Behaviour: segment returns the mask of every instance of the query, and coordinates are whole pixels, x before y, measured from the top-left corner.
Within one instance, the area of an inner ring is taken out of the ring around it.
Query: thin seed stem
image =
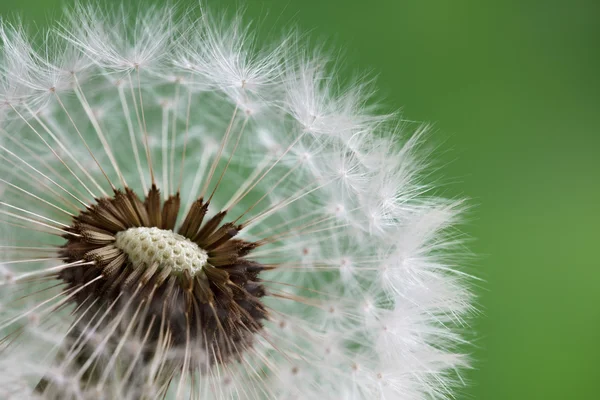
[[[271,155],[266,155],[258,166],[254,170],[250,176],[246,178],[244,182],[238,189],[230,198],[230,199],[223,208],[224,210],[231,211],[232,207],[238,198],[254,181],[264,170],[268,166],[271,161]]]
[[[241,225],[245,227],[249,226],[254,223],[269,216],[274,212],[282,209],[288,206],[298,200],[324,187],[328,185],[332,181],[329,181],[312,189],[300,194],[289,198],[275,205],[241,224]],[[301,189],[295,193],[303,191],[305,189]]]
[[[29,122],[26,118],[11,105],[14,111],[25,123],[38,137],[61,163],[69,172],[85,189],[89,193],[92,198],[95,198],[96,196],[85,184],[72,170],[65,162],[56,152],[54,149]]]
[[[264,193],[256,202],[247,209],[240,215],[235,219],[234,223],[240,220],[244,216],[252,210],[269,195],[298,168],[301,164],[299,161],[295,166],[291,168],[274,184],[270,186],[269,190]]]
[[[60,97],[57,92],[53,92],[59,104],[67,116],[75,130],[85,146],[88,152],[99,168],[107,181],[113,190],[116,190],[116,188],[111,181],[99,162],[94,155],[74,121]]]
[[[99,386],[102,387],[108,378],[109,374],[111,373],[116,362],[118,356],[126,342],[136,322],[136,319],[142,307],[146,303],[143,299],[136,309],[135,313],[131,317],[131,319],[117,346],[114,350],[112,355],[108,363],[103,367],[104,371],[99,381]]]
[[[44,178],[49,181],[69,195],[75,200],[84,206],[87,206],[87,203],[77,197],[69,191],[55,181],[27,162],[5,147],[0,144],[0,148],[13,157]],[[7,158],[0,154],[3,159]]]
[[[161,131],[162,143],[161,147],[162,151],[162,183],[164,200],[166,201],[171,193],[170,189],[169,174],[169,163],[168,154],[169,150],[168,145],[168,138],[169,116],[169,111],[166,105],[162,105],[162,127]]]
[[[120,312],[117,317],[111,320],[112,326],[107,332],[103,332],[104,338],[94,351],[87,359],[85,363],[80,367],[79,371],[75,374],[73,379],[78,382],[81,378],[98,356],[103,350],[105,345],[114,333],[119,326],[120,323],[127,313],[123,312]],[[137,295],[139,288],[134,291],[134,292],[128,300],[124,307],[125,311],[133,301]]]
[[[193,199],[196,198],[196,194],[200,185],[200,183],[207,169],[209,160],[211,156],[207,150],[205,149],[200,157],[200,162],[193,180],[188,196],[186,210],[186,215],[189,210],[192,204]]]
[[[7,181],[1,178],[0,177],[0,182],[2,182],[7,185],[13,188],[22,192],[23,193],[40,201],[71,217],[75,217],[75,214],[69,212],[55,205],[48,201],[41,198],[26,190]]]
[[[25,213],[31,215],[35,216],[49,222],[51,222],[57,225],[68,229],[69,225],[65,224],[59,222],[31,211],[26,210],[2,201],[0,201],[0,205],[4,205],[5,206]]]
[[[75,89],[75,93],[86,113],[102,145],[105,152],[124,187],[127,187],[127,184],[109,145],[97,119],[86,98],[75,74],[73,76],[76,84]]]
[[[134,90],[133,80],[132,82],[131,74],[128,74],[128,77],[131,95],[138,124],[142,134],[144,147],[146,154],[147,163],[151,178],[151,184],[155,186],[155,179],[152,160],[150,152],[149,144],[149,140],[147,131],[145,127],[145,116],[143,116],[143,103],[141,106],[142,108],[141,113],[140,111]],[[141,88],[140,91],[140,100],[141,98]],[[142,123],[142,116],[144,120]]]
[[[192,97],[192,90],[188,88],[187,108],[186,113],[186,124],[184,141],[184,145],[182,155],[182,160],[180,170],[180,174],[177,192],[180,192],[182,183],[185,165],[186,156],[189,133],[190,117]],[[193,78],[192,72],[190,72],[190,82],[192,82]]]
[[[169,181],[173,187],[170,186],[169,193],[173,193],[174,188],[175,160],[176,137],[177,119],[177,109],[179,101],[180,91],[180,82],[181,81],[177,80],[175,86],[175,94],[172,106],[172,116],[170,133],[171,137],[170,152],[170,177]],[[179,191],[179,186],[177,190]]]
[[[74,295],[93,283],[98,280],[102,278],[102,276],[98,276],[98,277],[77,288],[73,288],[67,296],[65,296],[65,292],[58,293],[58,294],[50,298],[45,300],[34,307],[5,322],[0,325],[0,330],[4,329],[20,319],[26,317],[45,305],[60,297],[65,297],[57,304],[63,304],[71,299]]]
[[[189,313],[187,312],[185,313],[186,325],[186,337],[184,353],[184,360],[183,365],[181,369],[180,378],[177,389],[175,398],[177,399],[181,398],[182,390],[186,379],[191,354],[190,353],[190,332]]]
[[[140,180],[142,187],[143,193],[148,193],[148,188],[144,176],[142,168],[138,149],[137,144],[133,130],[133,125],[131,119],[130,113],[125,94],[121,84],[119,84],[118,87],[119,96],[123,112],[127,126],[131,144]]]
[[[35,224],[46,227],[50,229],[58,231],[62,233],[63,234],[68,234],[77,237],[81,237],[81,235],[74,233],[68,231],[48,224],[38,221],[37,220],[25,217],[7,211],[1,210],[0,209],[0,214],[6,215],[17,219],[26,221]]]
[[[232,127],[233,126],[238,109],[238,106],[236,105],[229,123],[216,156],[214,159],[210,169],[209,174],[206,180],[200,196],[200,197],[204,197],[207,191],[213,176],[221,157],[223,151],[228,141]]]
[[[3,260],[1,261],[2,265],[8,265],[25,263],[29,263],[42,262],[50,260],[58,260],[61,258],[57,257],[45,257],[41,258],[28,259],[10,260]]]
[[[259,179],[255,182],[239,197],[232,203],[228,209],[230,209],[233,207],[247,195],[260,183],[265,176],[269,174],[287,154],[302,138],[303,133],[296,138],[278,158],[275,162],[271,164],[269,168],[261,175]]]
[[[122,293],[119,293],[113,301],[105,309],[101,307],[97,310],[83,328],[70,346],[70,347],[62,363],[64,365],[68,367],[70,363],[74,360],[90,339],[92,335],[86,335],[87,332],[96,333],[103,322],[111,313],[113,308],[120,300]],[[104,311],[94,326],[90,329],[90,327],[94,322],[95,319],[101,311]]]
[[[41,270],[25,273],[11,279],[11,282],[17,282],[22,281],[28,279],[32,277],[48,275],[73,267],[87,265],[93,265],[95,262],[86,262],[82,260],[77,260],[79,261],[72,262]]]
[[[228,168],[235,153],[237,149],[243,134],[248,121],[248,117],[247,115],[243,122],[235,144],[232,150],[225,166],[219,177],[219,178],[208,200],[209,203],[211,201],[219,186]]]
[[[90,173],[76,158],[63,142],[67,141],[70,139],[65,137],[64,132],[61,132],[61,128],[57,125],[56,121],[54,121],[48,116],[46,116],[43,121],[38,114],[28,108],[29,111],[36,120],[61,148],[73,162],[84,175],[90,180],[103,196],[108,196],[108,194],[95,178]]]

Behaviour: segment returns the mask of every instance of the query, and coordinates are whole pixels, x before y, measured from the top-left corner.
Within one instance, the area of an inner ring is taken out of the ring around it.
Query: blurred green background
[[[456,395],[460,399],[600,399],[600,258],[598,254],[600,234],[600,0],[465,1],[453,0],[323,0],[218,1],[214,4],[245,5],[249,16],[257,19],[269,29],[287,26],[292,22],[318,40],[323,39],[343,49],[348,71],[371,70],[379,75],[378,86],[387,106],[401,107],[406,119],[436,122],[432,140],[437,146],[446,195],[471,197],[474,208],[464,229],[474,240],[469,246],[478,257],[468,268],[485,281],[477,290],[482,314],[473,321],[475,369],[467,372],[468,386]],[[27,22],[43,26],[61,11],[62,0],[1,0],[0,16],[20,15]]]

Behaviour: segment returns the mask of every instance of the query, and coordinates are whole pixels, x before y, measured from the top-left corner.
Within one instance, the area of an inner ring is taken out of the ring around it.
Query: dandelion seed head
[[[19,24],[0,23],[0,357],[0,397],[52,399],[305,399],[309,398],[358,400],[450,398],[468,361],[459,348],[467,342],[460,334],[473,307],[468,282],[474,278],[461,270],[460,246],[464,240],[456,228],[466,203],[437,197],[427,177],[428,162],[421,146],[427,127],[411,129],[393,113],[381,115],[373,105],[376,84],[365,76],[343,85],[334,59],[322,51],[308,50],[294,31],[264,45],[242,15],[215,14],[203,6],[180,17],[174,7],[129,8],[76,5],[57,26],[32,41]]]

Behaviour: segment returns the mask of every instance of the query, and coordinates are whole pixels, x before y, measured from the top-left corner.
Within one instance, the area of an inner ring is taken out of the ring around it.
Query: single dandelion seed
[[[2,22],[0,29],[0,398],[4,399],[418,399],[451,397],[467,359],[457,350],[465,341],[459,330],[473,306],[467,284],[471,277],[457,268],[454,249],[462,242],[455,228],[464,203],[436,197],[424,179],[427,166],[418,149],[426,127],[409,134],[395,115],[380,115],[369,105],[373,86],[367,79],[342,88],[328,58],[303,48],[296,35],[287,35],[272,47],[259,47],[248,25],[238,16],[214,15],[201,8],[197,18],[168,7],[151,7],[145,11],[78,5],[40,43],[29,40],[21,27]]]

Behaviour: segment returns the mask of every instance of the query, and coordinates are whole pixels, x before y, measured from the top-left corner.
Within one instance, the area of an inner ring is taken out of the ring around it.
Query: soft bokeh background
[[[326,39],[345,50],[346,72],[368,69],[378,72],[380,93],[389,107],[402,107],[406,119],[436,122],[432,139],[439,149],[438,157],[446,195],[470,197],[475,207],[464,229],[474,240],[469,246],[478,257],[470,267],[484,281],[477,290],[482,314],[471,324],[478,338],[472,351],[476,367],[465,375],[470,385],[457,395],[457,399],[595,399],[600,397],[600,239],[600,2],[596,0],[473,0],[253,0],[249,2],[214,0],[216,4],[246,5],[249,14],[270,30],[294,23],[317,39]],[[44,26],[68,0],[1,0],[1,17],[19,15],[27,22]]]

